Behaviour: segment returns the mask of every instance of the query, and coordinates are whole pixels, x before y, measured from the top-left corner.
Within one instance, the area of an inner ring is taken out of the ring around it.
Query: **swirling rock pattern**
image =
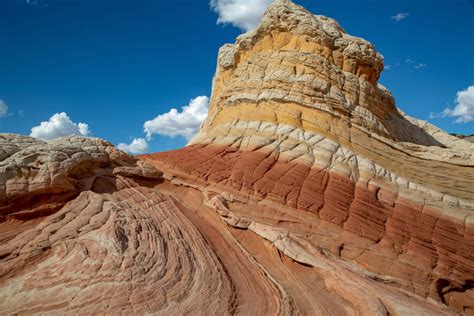
[[[188,314],[198,311],[203,314],[264,313],[289,313],[292,304],[283,297],[284,292],[247,254],[234,246],[228,238],[218,237],[209,241],[185,215],[190,212],[170,195],[161,193],[154,187],[162,181],[161,172],[117,150],[109,143],[96,139],[69,137],[47,143],[11,135],[1,135],[4,141],[10,143],[20,140],[14,150],[8,148],[8,157],[2,161],[3,179],[7,198],[3,200],[0,227],[0,311],[5,314],[56,313],[70,313],[141,314],[155,312],[166,314]],[[22,203],[14,202],[19,194],[24,194]],[[21,184],[29,190],[14,190]],[[50,198],[61,202],[51,203]],[[41,199],[33,198],[41,193]]]
[[[353,263],[383,282],[428,300],[439,302],[459,312],[474,313],[474,148],[472,144],[452,136],[432,125],[407,116],[397,107],[391,93],[377,82],[383,67],[383,58],[369,42],[347,34],[337,22],[327,17],[316,16],[287,0],[277,1],[269,8],[257,29],[240,36],[235,43],[223,46],[220,51],[208,117],[198,133],[184,149],[141,157],[162,170],[170,181],[222,196],[205,202],[216,208],[228,225],[253,232],[270,242],[285,255],[302,264],[315,267],[314,246]],[[359,313],[363,306],[371,306],[374,314],[405,313],[390,306],[377,286],[376,292],[386,311],[375,303],[347,299]],[[251,203],[270,209],[249,212]],[[332,285],[344,282],[331,279]],[[222,206],[232,204],[229,211]]]
[[[474,145],[447,134],[431,125],[406,116],[397,107],[389,91],[376,83],[383,68],[383,58],[368,41],[348,35],[333,19],[314,15],[288,0],[278,0],[269,8],[258,28],[239,37],[235,45],[225,45],[220,51],[208,118],[190,145],[180,150],[133,158],[100,139],[71,136],[48,142],[10,134],[0,134],[0,314],[150,314],[173,315],[449,315],[474,313]]]
[[[191,313],[196,310],[208,314],[232,313],[238,310],[237,288],[243,284],[236,284],[221,261],[199,232],[182,214],[173,199],[150,189],[139,187],[124,189],[105,196],[88,191],[84,192],[54,215],[48,217],[35,227],[17,236],[0,249],[3,262],[1,271],[2,283],[2,310],[8,313],[70,312],[75,313],[129,313],[141,314],[159,311],[164,314]],[[258,294],[279,295],[271,286]]]

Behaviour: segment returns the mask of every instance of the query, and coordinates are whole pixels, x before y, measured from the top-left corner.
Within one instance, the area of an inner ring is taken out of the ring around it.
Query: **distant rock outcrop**
[[[461,139],[467,141],[471,143],[474,143],[474,134],[469,135],[455,134],[449,134],[451,135]]]

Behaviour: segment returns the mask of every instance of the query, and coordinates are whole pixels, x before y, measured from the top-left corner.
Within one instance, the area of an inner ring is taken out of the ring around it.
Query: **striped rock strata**
[[[0,202],[0,314],[106,314],[111,315],[160,313],[164,315],[192,314],[221,315],[232,313],[287,314],[292,311],[290,300],[284,296],[284,291],[249,255],[238,247],[232,237],[194,216],[192,212],[170,194],[162,192],[157,186],[164,182],[158,170],[114,148],[110,143],[97,139],[74,137],[62,138],[48,143],[27,137],[5,134],[0,134],[0,184],[2,195]]]
[[[474,145],[450,135],[432,125],[407,116],[398,109],[390,92],[377,82],[383,67],[383,58],[369,42],[347,34],[337,22],[327,17],[316,16],[290,1],[282,0],[270,6],[257,29],[240,36],[234,44],[225,45],[220,49],[208,117],[189,145],[181,150],[144,156],[143,158],[161,169],[173,183],[192,187],[203,192],[205,198],[230,226],[250,230],[268,241],[294,260],[317,268],[312,250],[316,246],[335,256],[356,264],[366,272],[375,274],[380,281],[422,298],[439,302],[459,312],[474,313]]]
[[[389,278],[382,278],[332,254],[317,243],[300,235],[298,231],[316,223],[318,219],[308,213],[267,207],[222,191],[217,193],[190,183],[185,186],[176,179],[164,180],[160,171],[114,148],[111,144],[101,140],[78,137],[68,137],[46,143],[27,137],[0,134],[2,145],[0,172],[4,198],[1,202],[0,233],[0,314],[147,314],[180,315],[185,314],[226,315],[230,314],[257,315],[327,314],[370,315],[406,314],[453,315],[449,309],[394,288]],[[319,236],[333,236],[333,228],[314,227]],[[256,216],[242,216],[242,210],[253,212]]]
[[[405,116],[398,110],[388,90],[376,84],[384,62],[369,42],[347,35],[334,20],[314,15],[288,1],[279,1],[269,9],[258,28],[221,49],[208,118],[189,146],[177,151],[142,156],[139,161],[99,139],[68,137],[49,142],[8,134],[0,134],[0,314],[38,314],[287,315],[449,315],[474,313],[473,144],[451,137],[435,127]]]

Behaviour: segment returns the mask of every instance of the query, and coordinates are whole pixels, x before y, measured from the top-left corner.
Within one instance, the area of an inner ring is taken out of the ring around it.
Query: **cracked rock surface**
[[[220,49],[208,118],[188,146],[180,150],[132,157],[100,139],[72,136],[46,142],[23,136],[0,133],[0,314],[219,315],[474,315],[474,144],[449,135],[431,124],[406,116],[397,106],[388,89],[376,83],[383,68],[383,57],[370,42],[347,34],[335,20],[315,15],[287,0],[277,0],[267,11],[259,27]]]
[[[44,142],[28,137],[6,134],[0,134],[1,157],[0,166],[0,217],[5,218],[25,215],[25,211],[30,213],[36,204],[45,211],[49,204],[53,210],[60,206],[69,199],[83,191],[92,189],[98,182],[113,178],[118,175],[141,178],[161,178],[161,173],[113,147],[110,143],[99,139],[78,137],[78,136],[65,137],[49,142]],[[23,213],[23,205],[27,206]]]
[[[398,107],[389,90],[377,82],[383,67],[383,57],[369,41],[349,35],[334,19],[315,15],[290,1],[276,1],[267,11],[256,29],[238,37],[234,44],[226,44],[220,49],[208,117],[197,134],[185,148],[175,151],[146,155],[141,158],[161,169],[170,181],[203,192],[207,206],[213,208],[226,224],[233,228],[252,232],[270,243],[284,256],[317,270],[321,262],[314,259],[314,249],[320,249],[327,256],[347,260],[362,269],[362,275],[373,273],[373,279],[425,300],[448,306],[451,310],[467,314],[474,313],[474,147],[472,143],[450,135],[433,125],[407,116]],[[348,298],[353,305],[370,307],[373,314],[406,314],[401,310],[371,302],[358,303]],[[376,285],[370,289],[358,290],[364,293],[377,289],[374,297],[387,304],[388,300]],[[355,289],[347,282],[345,290],[354,294]],[[344,281],[331,280],[325,282],[343,286]],[[398,297],[398,307],[406,304]]]

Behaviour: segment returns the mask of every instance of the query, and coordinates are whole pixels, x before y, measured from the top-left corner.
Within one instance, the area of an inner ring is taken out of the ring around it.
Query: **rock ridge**
[[[4,220],[10,216],[22,216],[22,206],[26,205],[32,214],[37,212],[31,205],[37,204],[44,209],[46,198],[50,206],[54,209],[83,191],[91,190],[98,181],[118,175],[132,177],[158,179],[162,177],[160,172],[136,159],[116,149],[111,143],[95,138],[84,138],[77,136],[64,137],[52,141],[46,142],[27,137],[8,134],[0,134],[1,155],[0,166],[0,219]]]

